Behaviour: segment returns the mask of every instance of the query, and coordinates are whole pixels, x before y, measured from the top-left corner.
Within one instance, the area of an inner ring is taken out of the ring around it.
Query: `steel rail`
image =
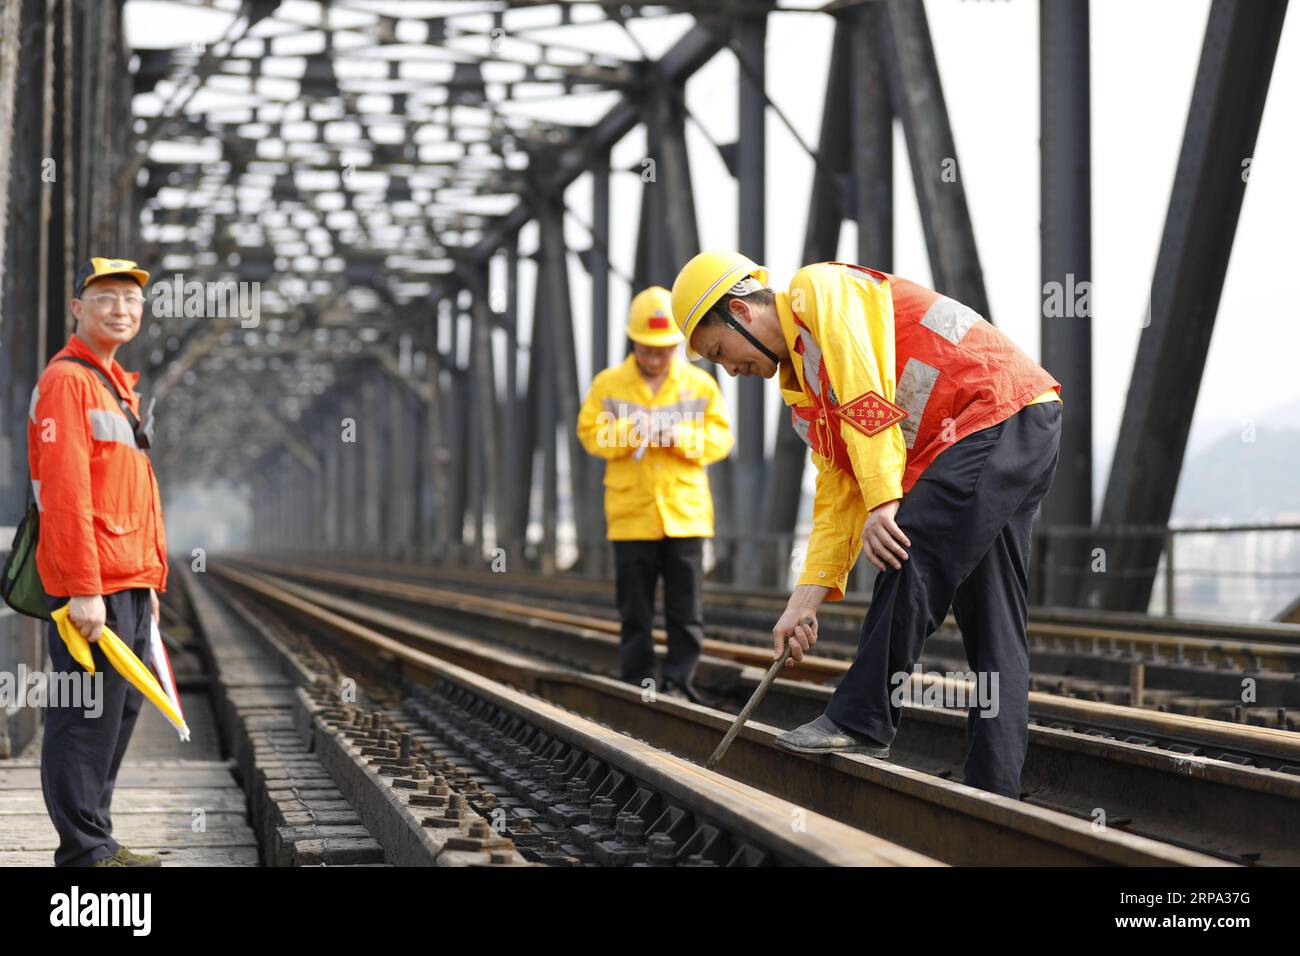
[[[1110,827],[1099,830],[1088,820],[964,786],[917,770],[859,756],[801,757],[774,748],[775,726],[751,723],[742,730],[721,769],[737,779],[940,860],[957,864],[1204,864],[1223,860]],[[409,616],[361,605],[290,582],[268,580],[265,572],[250,574],[227,565],[213,568],[224,578],[322,632],[368,642],[391,658],[401,646],[394,634],[457,666],[472,669],[702,763],[730,722],[726,713],[661,696],[646,702],[640,689],[604,677],[557,668],[414,620]],[[607,635],[588,633],[587,641],[614,643]],[[532,626],[553,632],[559,627],[538,621]],[[726,661],[719,664],[739,670],[757,670]],[[822,688],[794,685],[798,689],[818,692]]]

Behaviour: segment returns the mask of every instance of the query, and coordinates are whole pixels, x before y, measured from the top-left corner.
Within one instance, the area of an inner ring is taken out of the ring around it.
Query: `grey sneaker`
[[[881,759],[888,758],[890,746],[880,744],[870,738],[852,733],[840,727],[824,714],[815,720],[779,735],[775,741],[776,745],[788,751],[813,754],[824,753],[847,753],[862,754]]]

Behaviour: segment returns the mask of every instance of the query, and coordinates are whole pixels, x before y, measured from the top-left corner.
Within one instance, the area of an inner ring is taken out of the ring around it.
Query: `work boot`
[[[130,866],[161,867],[161,858],[155,855],[137,854],[120,845],[113,858],[121,860],[124,865]]]
[[[693,683],[689,681],[682,683],[665,678],[662,683],[660,694],[676,694],[684,697],[689,701],[693,703],[707,706],[706,702]]]
[[[776,745],[786,750],[801,753],[847,753],[862,754],[882,759],[889,756],[889,746],[880,744],[871,738],[853,733],[838,726],[825,713],[815,720],[779,735],[775,740]]]
[[[132,865],[116,855],[111,855],[102,858],[92,864],[92,868],[107,867],[122,867]]]

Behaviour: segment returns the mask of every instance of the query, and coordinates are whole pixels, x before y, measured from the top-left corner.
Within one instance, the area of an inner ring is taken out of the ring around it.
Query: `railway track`
[[[687,762],[507,686],[373,633],[351,632],[349,642],[323,642],[287,620],[283,604],[274,611],[241,595],[222,594],[222,603],[268,646],[295,684],[295,724],[313,740],[312,753],[345,799],[341,803],[362,827],[279,827],[272,857],[303,852],[289,841],[304,834],[339,841],[372,834],[382,842],[384,861],[399,866],[612,866],[936,865],[932,859],[739,782],[705,773]],[[318,780],[297,780],[295,787],[326,786]]]
[[[1300,729],[1300,627],[1282,624],[1235,624],[1059,609],[1032,609],[1029,626],[1032,668],[1031,689],[1064,697],[1148,707],[1155,710],[1286,729]],[[574,612],[580,606],[582,615],[616,622],[611,582],[571,576],[547,577],[431,568],[363,558],[342,562],[294,555],[293,564],[325,570],[348,570],[388,580],[437,586],[530,604],[538,611]],[[771,594],[711,586],[706,589],[708,634],[727,643],[767,647],[769,626],[784,606],[784,599]],[[852,660],[866,602],[846,601],[822,606],[818,656],[834,660]],[[951,617],[928,642],[920,662],[923,670],[965,671],[965,650]]]
[[[1190,854],[1199,862],[1286,863],[1296,858],[1285,834],[1296,824],[1300,778],[1275,770],[1045,725],[1031,728],[1031,760],[1043,773],[1023,801],[1008,800],[949,781],[953,760],[960,761],[965,714],[933,708],[912,707],[897,741],[898,763],[843,756],[804,759],[771,746],[779,726],[750,722],[719,769],[728,776],[946,863],[1137,863],[1149,849]],[[427,606],[385,597],[383,608],[345,597],[337,584],[327,591],[267,574],[265,567],[223,565],[215,571],[246,600],[260,601],[333,642],[383,638],[530,693],[701,764],[730,722],[728,712],[664,697],[646,699],[643,691],[600,675],[600,659],[608,668],[618,645],[613,636],[540,619]],[[1218,734],[1222,744],[1294,760],[1297,735],[1148,713],[1181,726],[1165,728],[1168,734]],[[746,696],[761,672],[749,664],[706,656],[703,666],[716,689],[730,682],[736,699]],[[778,709],[821,710],[828,688],[780,679],[770,696]],[[1100,714],[1075,713],[1072,718],[1131,722],[1133,714]],[[1108,841],[1132,837],[1144,849],[1135,857]],[[1153,728],[1142,724],[1118,728],[1132,738]],[[563,657],[579,664],[580,670],[554,662]]]
[[[289,568],[274,562],[253,561],[249,567],[330,588],[330,593],[346,593],[371,601],[399,602],[418,612],[436,610],[445,620],[449,614],[470,628],[485,623],[498,623],[502,634],[528,634],[545,625],[555,625],[547,641],[539,642],[525,637],[525,647],[564,662],[609,671],[613,663],[609,641],[590,642],[593,633],[618,637],[618,625],[608,620],[438,588],[385,580],[345,572]],[[1149,735],[1149,742],[1190,755],[1209,755],[1238,764],[1300,774],[1300,735],[1270,728],[1235,728],[1218,722],[1113,706],[1091,707],[1085,702],[1030,692],[1031,718],[1060,725],[1057,729],[1073,729],[1102,736],[1112,732]],[[708,657],[766,669],[771,660],[769,648],[708,639],[703,649]],[[782,676],[787,682],[832,683],[848,669],[844,661],[809,654],[803,663]],[[521,631],[511,625],[519,620],[527,624]],[[666,636],[660,631],[655,640],[662,646]],[[713,662],[707,662],[704,674],[707,681]]]
[[[438,566],[359,555],[323,555],[313,552],[262,552],[258,553],[267,560],[377,574],[384,577],[443,582],[498,591],[556,596],[608,606],[613,596],[613,580],[569,574],[543,575],[527,571],[503,573],[459,567]],[[1109,629],[1123,634],[1125,639],[1142,640],[1143,633],[1169,637],[1204,638],[1219,642],[1255,643],[1300,647],[1300,625],[1281,622],[1239,622],[1157,616],[1134,613],[1054,607],[1034,607],[1032,623]],[[786,597],[781,593],[708,582],[703,586],[707,605],[720,610],[748,609],[762,612],[766,618],[784,608]],[[823,606],[821,613],[830,617],[841,616],[857,626],[870,603],[867,599],[854,596]]]

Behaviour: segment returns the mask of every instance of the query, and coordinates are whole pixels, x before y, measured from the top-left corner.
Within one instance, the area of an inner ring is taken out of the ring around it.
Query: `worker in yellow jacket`
[[[588,453],[606,460],[604,485],[607,534],[614,547],[617,603],[622,621],[620,671],[622,680],[650,688],[654,679],[653,619],[657,582],[663,576],[668,644],[659,690],[699,699],[692,680],[703,639],[703,541],[714,534],[713,505],[705,467],[728,456],[734,441],[715,379],[677,356],[683,337],[673,322],[669,290],[650,286],[632,299],[626,331],[633,351],[621,364],[602,370],[594,379],[578,417],[577,434]]]
[[[768,288],[768,271],[737,252],[702,252],[683,267],[672,288],[673,311],[689,348],[734,374],[776,377],[796,431],[811,448],[818,475],[806,563],[784,613],[773,628],[774,657],[788,645],[795,663],[815,644],[819,604],[842,598],[847,576],[860,551],[879,571],[855,658],[821,717],[776,738],[776,745],[801,753],[850,752],[885,758],[898,729],[911,670],[925,642],[953,608],[975,679],[977,706],[970,708],[964,783],[1016,798],[1028,739],[1027,581],[1032,519],[1056,472],[1061,424],[1060,384],[1002,333],[964,304],[901,277],[850,263],[820,262],[796,271],[786,291]]]

